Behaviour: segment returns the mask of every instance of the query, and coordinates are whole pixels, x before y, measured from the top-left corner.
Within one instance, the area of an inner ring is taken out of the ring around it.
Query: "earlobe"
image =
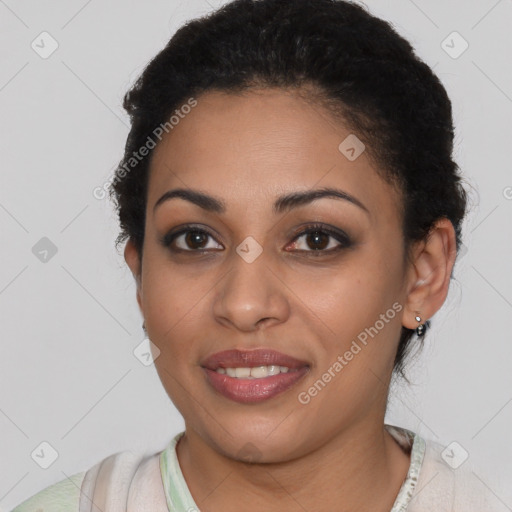
[[[419,312],[423,323],[434,315],[441,307],[446,299],[448,293],[452,269],[456,259],[456,248],[455,233],[452,223],[445,217],[436,222],[426,241],[418,246],[409,276],[409,291],[405,303],[404,314],[402,324],[409,329],[415,329],[419,326],[416,318]]]

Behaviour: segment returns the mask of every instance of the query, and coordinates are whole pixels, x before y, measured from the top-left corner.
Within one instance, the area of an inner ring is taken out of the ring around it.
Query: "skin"
[[[303,100],[296,93],[279,89],[254,89],[241,95],[208,92],[198,97],[198,105],[158,144],[152,157],[142,261],[131,240],[126,244],[125,259],[137,282],[137,298],[150,339],[161,352],[154,363],[167,393],[185,419],[186,431],[177,448],[180,465],[192,495],[203,512],[246,510],[287,511],[390,511],[411,462],[383,426],[389,385],[401,327],[417,328],[416,311],[424,321],[432,316],[445,302],[456,253],[454,228],[448,220],[440,218],[427,241],[414,245],[411,261],[405,264],[398,191],[379,177],[366,152],[350,162],[337,147],[352,132],[321,107]],[[291,389],[259,404],[239,404],[217,393],[207,382],[199,362],[212,353],[233,348],[250,349],[267,347],[308,362],[311,371]],[[298,401],[299,392],[307,391],[350,346],[360,332],[374,324],[396,301],[402,308],[307,405]],[[346,200],[323,198],[276,216],[271,207],[278,195],[324,187],[338,187],[359,199],[368,212]],[[226,213],[212,213],[178,197],[162,203],[153,213],[154,204],[167,191],[177,187],[199,190],[225,201]],[[300,234],[313,221],[347,232],[352,245],[319,257],[312,254],[319,243],[325,250],[340,245],[334,237],[319,240]],[[182,236],[173,245],[192,252],[174,253],[158,239],[183,223],[194,223],[213,234],[196,244]],[[235,251],[248,235],[254,238],[264,251],[250,264]],[[252,465],[241,458],[251,447],[255,455]],[[197,255],[198,245],[210,252]]]

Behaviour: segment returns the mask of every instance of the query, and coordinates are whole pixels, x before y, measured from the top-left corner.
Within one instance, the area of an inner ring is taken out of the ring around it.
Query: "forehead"
[[[294,92],[280,89],[259,89],[239,94],[212,91],[197,97],[197,105],[175,125],[156,147],[152,158],[147,207],[151,209],[162,194],[173,188],[190,188],[202,191],[223,199],[227,206],[226,213],[238,214],[250,205],[270,210],[275,198],[282,194],[332,186],[343,190],[359,199],[373,215],[396,217],[397,201],[394,189],[379,177],[365,150],[354,160],[349,159],[340,144],[352,141],[355,134],[333,117],[322,106],[307,102]]]

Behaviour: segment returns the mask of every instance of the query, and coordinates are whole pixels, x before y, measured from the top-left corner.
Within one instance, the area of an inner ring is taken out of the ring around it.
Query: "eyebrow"
[[[273,205],[273,212],[277,214],[285,212],[297,207],[305,205],[322,198],[331,198],[345,200],[357,206],[369,214],[369,211],[362,202],[355,197],[342,190],[334,188],[323,188],[321,189],[309,190],[302,192],[295,192],[278,197]],[[163,203],[174,198],[181,198],[190,202],[209,212],[223,214],[226,210],[226,204],[220,199],[196,190],[180,188],[167,191],[156,202],[153,208],[153,213]]]

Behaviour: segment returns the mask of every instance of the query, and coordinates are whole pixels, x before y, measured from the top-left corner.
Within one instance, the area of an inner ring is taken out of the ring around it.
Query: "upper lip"
[[[225,368],[233,368],[265,366],[284,366],[290,368],[296,369],[308,366],[306,362],[297,359],[291,356],[269,349],[262,348],[250,350],[241,350],[237,349],[227,350],[215,353],[207,357],[200,365],[211,370],[215,370],[220,367]]]

